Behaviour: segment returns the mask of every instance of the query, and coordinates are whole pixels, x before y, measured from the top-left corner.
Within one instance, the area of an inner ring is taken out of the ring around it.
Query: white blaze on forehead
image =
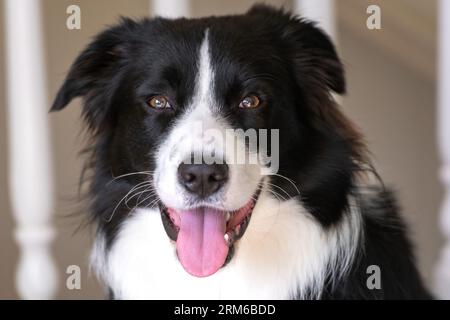
[[[204,130],[210,128],[216,128],[220,127],[217,118],[218,105],[214,96],[214,71],[211,62],[209,40],[209,33],[207,28],[200,47],[198,56],[197,65],[198,69],[196,78],[195,91],[183,118],[179,123],[194,125],[198,125],[200,121]]]
[[[220,153],[223,148],[221,139],[212,139],[210,133],[225,133],[226,125],[220,118],[219,111],[219,106],[214,95],[214,70],[211,63],[208,28],[206,31],[198,52],[196,81],[195,86],[194,93],[183,115],[177,123],[173,131],[173,135],[177,135],[181,138],[176,143],[183,149],[186,157],[192,153],[201,153],[206,150],[213,149]]]
[[[212,197],[207,205],[216,206],[222,206],[228,210],[235,210],[247,203],[256,190],[260,179],[258,166],[240,165],[234,164],[227,154],[229,150],[234,150],[234,146],[230,147],[226,137],[226,129],[232,126],[220,115],[220,105],[217,101],[214,92],[215,75],[211,59],[208,30],[207,29],[198,51],[197,70],[194,92],[183,113],[170,129],[168,135],[161,143],[156,156],[156,168],[154,176],[155,188],[161,201],[169,207],[177,209],[186,209],[193,201],[192,197],[179,182],[177,174],[178,167],[181,163],[191,159],[191,155],[196,155],[194,161],[204,161],[208,164],[212,163],[205,158],[221,163],[226,162],[229,167],[229,181],[222,191]],[[236,146],[245,150],[245,145],[241,143]]]
[[[213,91],[214,75],[213,70],[211,65],[209,45],[209,33],[206,29],[204,38],[201,45],[198,63],[198,73],[196,87],[196,93],[193,99],[193,103],[199,106],[207,106],[209,103],[209,107],[213,107]]]
[[[178,121],[177,125],[174,129],[179,135],[183,136],[183,140],[190,143],[184,144],[185,152],[190,153],[195,151],[199,152],[207,146],[211,144],[211,140],[209,136],[205,134],[205,131],[212,129],[217,132],[221,132],[225,130],[224,124],[219,120],[218,105],[214,96],[214,71],[211,63],[209,43],[209,33],[207,28],[205,34],[199,49],[197,64],[197,72],[194,93],[186,109],[182,118]],[[220,145],[209,146],[215,148],[220,148]]]

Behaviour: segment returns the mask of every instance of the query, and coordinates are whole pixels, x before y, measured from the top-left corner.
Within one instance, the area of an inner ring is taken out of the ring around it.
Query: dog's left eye
[[[260,104],[260,99],[255,95],[248,95],[250,96],[246,96],[243,100],[242,99],[239,105],[240,108],[248,109],[251,108],[255,108],[259,106]]]
[[[147,104],[151,107],[157,109],[164,109],[171,108],[171,106],[168,100],[165,96],[160,95],[156,95],[147,100]]]

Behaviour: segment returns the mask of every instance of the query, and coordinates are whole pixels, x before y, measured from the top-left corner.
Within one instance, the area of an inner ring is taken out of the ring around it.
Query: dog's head
[[[261,193],[273,194],[280,202],[297,196],[321,224],[328,226],[339,220],[346,203],[346,195],[350,187],[355,160],[360,160],[358,136],[335,106],[330,92],[345,93],[345,83],[342,65],[329,38],[312,23],[265,6],[256,6],[243,15],[197,19],[182,19],[170,20],[159,18],[137,22],[126,20],[100,34],[77,58],[56,98],[52,110],[61,110],[76,96],[84,97],[83,115],[94,136],[91,164],[95,174],[91,189],[93,199],[92,210],[101,228],[111,240],[129,210],[131,204],[136,207],[159,207],[163,223],[169,237],[175,242],[179,259],[186,271],[197,276],[206,276],[214,273],[230,259],[234,242],[245,235],[245,230]]]

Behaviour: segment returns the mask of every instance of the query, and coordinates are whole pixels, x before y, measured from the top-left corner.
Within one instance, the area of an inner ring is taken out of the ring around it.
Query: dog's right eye
[[[260,104],[260,98],[255,95],[251,95],[247,96],[240,102],[239,107],[245,109],[250,109],[258,107]]]
[[[157,95],[152,97],[147,100],[147,104],[151,107],[155,109],[165,109],[172,108],[168,100],[165,96],[161,95]]]

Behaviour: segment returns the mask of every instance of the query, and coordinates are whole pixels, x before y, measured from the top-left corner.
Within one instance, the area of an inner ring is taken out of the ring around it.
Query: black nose
[[[181,163],[178,168],[178,177],[181,184],[190,192],[197,195],[202,198],[207,197],[217,191],[225,184],[228,179],[228,166],[225,164],[187,164]]]

